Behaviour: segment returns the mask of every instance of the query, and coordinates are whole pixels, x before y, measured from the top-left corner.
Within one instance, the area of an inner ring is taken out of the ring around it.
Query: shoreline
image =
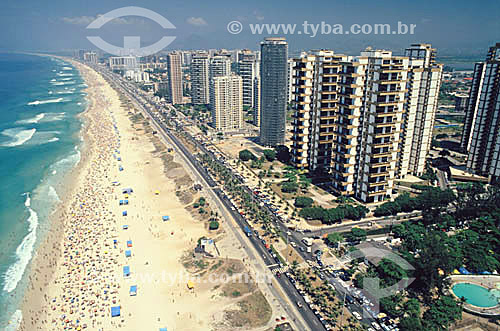
[[[210,329],[225,330],[267,330],[274,322],[270,317],[275,308],[270,306],[272,297],[256,282],[258,274],[247,260],[248,256],[236,237],[226,235],[225,231],[208,231],[209,214],[202,215],[193,205],[204,194],[193,189],[193,176],[176,154],[171,152],[154,134],[150,123],[115,91],[99,73],[83,64],[70,61],[79,71],[87,86],[88,109],[81,115],[88,120],[82,131],[86,150],[82,154],[80,163],[71,173],[71,186],[47,237],[37,250],[30,268],[30,286],[26,292],[22,307],[23,317],[19,330],[111,330],[118,329],[131,330],[168,328],[193,331]],[[202,237],[215,239],[219,251],[209,260],[194,255],[194,249]],[[243,283],[223,282],[233,279],[244,279],[249,273],[251,280]],[[112,307],[120,307],[121,311],[118,317],[111,317]],[[126,195],[122,192],[126,188],[132,188],[133,192]],[[211,202],[204,207],[214,211]],[[130,293],[133,286],[137,286],[134,294]],[[126,266],[130,271],[130,275],[125,274]],[[127,204],[118,204],[126,198]]]
[[[76,62],[68,58],[50,55],[32,54],[33,55],[57,58],[71,63],[87,87],[82,90],[86,94],[85,98],[87,102],[87,108],[76,116],[80,118],[82,124],[78,134],[80,141],[78,148],[80,155],[80,159],[78,163],[65,174],[56,187],[59,191],[60,201],[54,206],[53,211],[47,221],[47,229],[42,241],[39,243],[33,252],[33,256],[25,272],[27,275],[27,284],[19,309],[22,313],[22,320],[19,326],[19,330],[23,329],[23,325],[27,318],[31,318],[32,312],[41,308],[43,303],[42,296],[35,292],[35,288],[41,285],[45,286],[53,279],[57,266],[56,258],[53,257],[57,251],[56,246],[62,241],[66,226],[63,220],[67,208],[77,189],[77,184],[85,169],[88,165],[90,157],[91,146],[94,142],[91,136],[87,134],[89,124],[88,111],[94,106],[94,102],[89,96],[90,86]],[[43,269],[44,282],[41,284],[42,280],[34,276]],[[48,265],[46,259],[49,255],[53,256]]]

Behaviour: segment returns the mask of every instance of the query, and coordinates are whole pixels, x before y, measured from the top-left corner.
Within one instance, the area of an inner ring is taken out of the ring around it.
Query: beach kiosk
[[[116,317],[120,316],[120,306],[114,306],[116,307],[111,307],[111,317]]]
[[[169,221],[170,217],[169,219],[169,216],[162,216],[162,220],[165,221]]]
[[[132,242],[133,241],[129,240],[127,242],[127,247],[132,247]]]
[[[123,273],[124,277],[126,277],[130,276],[130,267],[128,266],[124,266],[123,269]]]
[[[130,296],[136,296],[137,294],[137,285],[132,285],[134,286],[130,286],[130,288],[129,292]]]
[[[128,259],[128,257],[131,257],[131,250],[127,250],[125,251],[125,255]]]

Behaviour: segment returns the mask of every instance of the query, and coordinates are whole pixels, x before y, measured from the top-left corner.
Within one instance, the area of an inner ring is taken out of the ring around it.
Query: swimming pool
[[[467,303],[477,307],[486,308],[497,306],[499,303],[499,298],[494,295],[486,288],[475,284],[467,283],[456,283],[452,288],[453,293],[459,298],[464,297]]]

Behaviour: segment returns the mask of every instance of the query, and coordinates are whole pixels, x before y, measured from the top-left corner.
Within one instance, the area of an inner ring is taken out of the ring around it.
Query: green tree
[[[219,227],[219,222],[215,220],[214,220],[210,222],[209,227],[210,230],[217,230]]]
[[[462,311],[462,304],[449,295],[443,295],[431,303],[429,309],[424,313],[422,322],[426,330],[448,330],[449,326],[456,321],[461,319]]]
[[[239,159],[243,161],[254,160],[256,160],[257,159],[255,155],[250,152],[250,151],[246,149],[239,152]]]
[[[334,233],[329,233],[326,239],[327,243],[330,245],[336,245],[341,242],[342,242],[344,238],[343,238],[342,234],[337,232],[332,232]]]
[[[350,242],[358,242],[366,240],[367,235],[367,231],[363,229],[359,228],[352,228],[350,232],[345,235],[346,240]]]
[[[312,198],[303,196],[295,198],[295,202],[294,203],[295,207],[299,208],[310,207],[313,203],[314,202]]]
[[[271,162],[275,160],[276,158],[276,152],[275,150],[267,149],[263,151],[263,153],[267,161]]]

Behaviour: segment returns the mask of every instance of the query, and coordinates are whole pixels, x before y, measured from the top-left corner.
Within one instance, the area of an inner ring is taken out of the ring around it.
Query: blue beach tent
[[[117,161],[121,161],[122,160],[120,156],[119,158],[118,156]]]
[[[120,306],[114,306],[116,307],[111,307],[111,317],[115,317],[120,316]]]
[[[123,205],[124,204],[124,200],[119,200],[119,205]]]
[[[127,211],[123,211],[122,215],[125,216],[127,216]]]
[[[125,194],[129,194],[133,192],[133,189],[131,188],[126,188],[122,190],[122,193]]]
[[[125,266],[124,265],[123,270],[124,277],[126,277],[130,276],[130,268],[129,266]]]
[[[128,225],[123,225],[123,230],[127,230],[128,229]]]
[[[166,326],[165,328],[160,328],[159,331],[167,331],[167,330]]]
[[[129,290],[130,296],[136,296],[137,294],[137,286],[135,285],[131,286],[130,287],[130,292]]]
[[[129,201],[127,199],[123,201],[124,206],[125,205],[128,205],[129,203]]]
[[[119,166],[119,171],[123,171],[123,167],[121,166]]]
[[[168,221],[169,220],[169,216],[162,216],[163,221]]]
[[[126,258],[127,257],[131,257],[131,250],[126,250],[125,253]]]

